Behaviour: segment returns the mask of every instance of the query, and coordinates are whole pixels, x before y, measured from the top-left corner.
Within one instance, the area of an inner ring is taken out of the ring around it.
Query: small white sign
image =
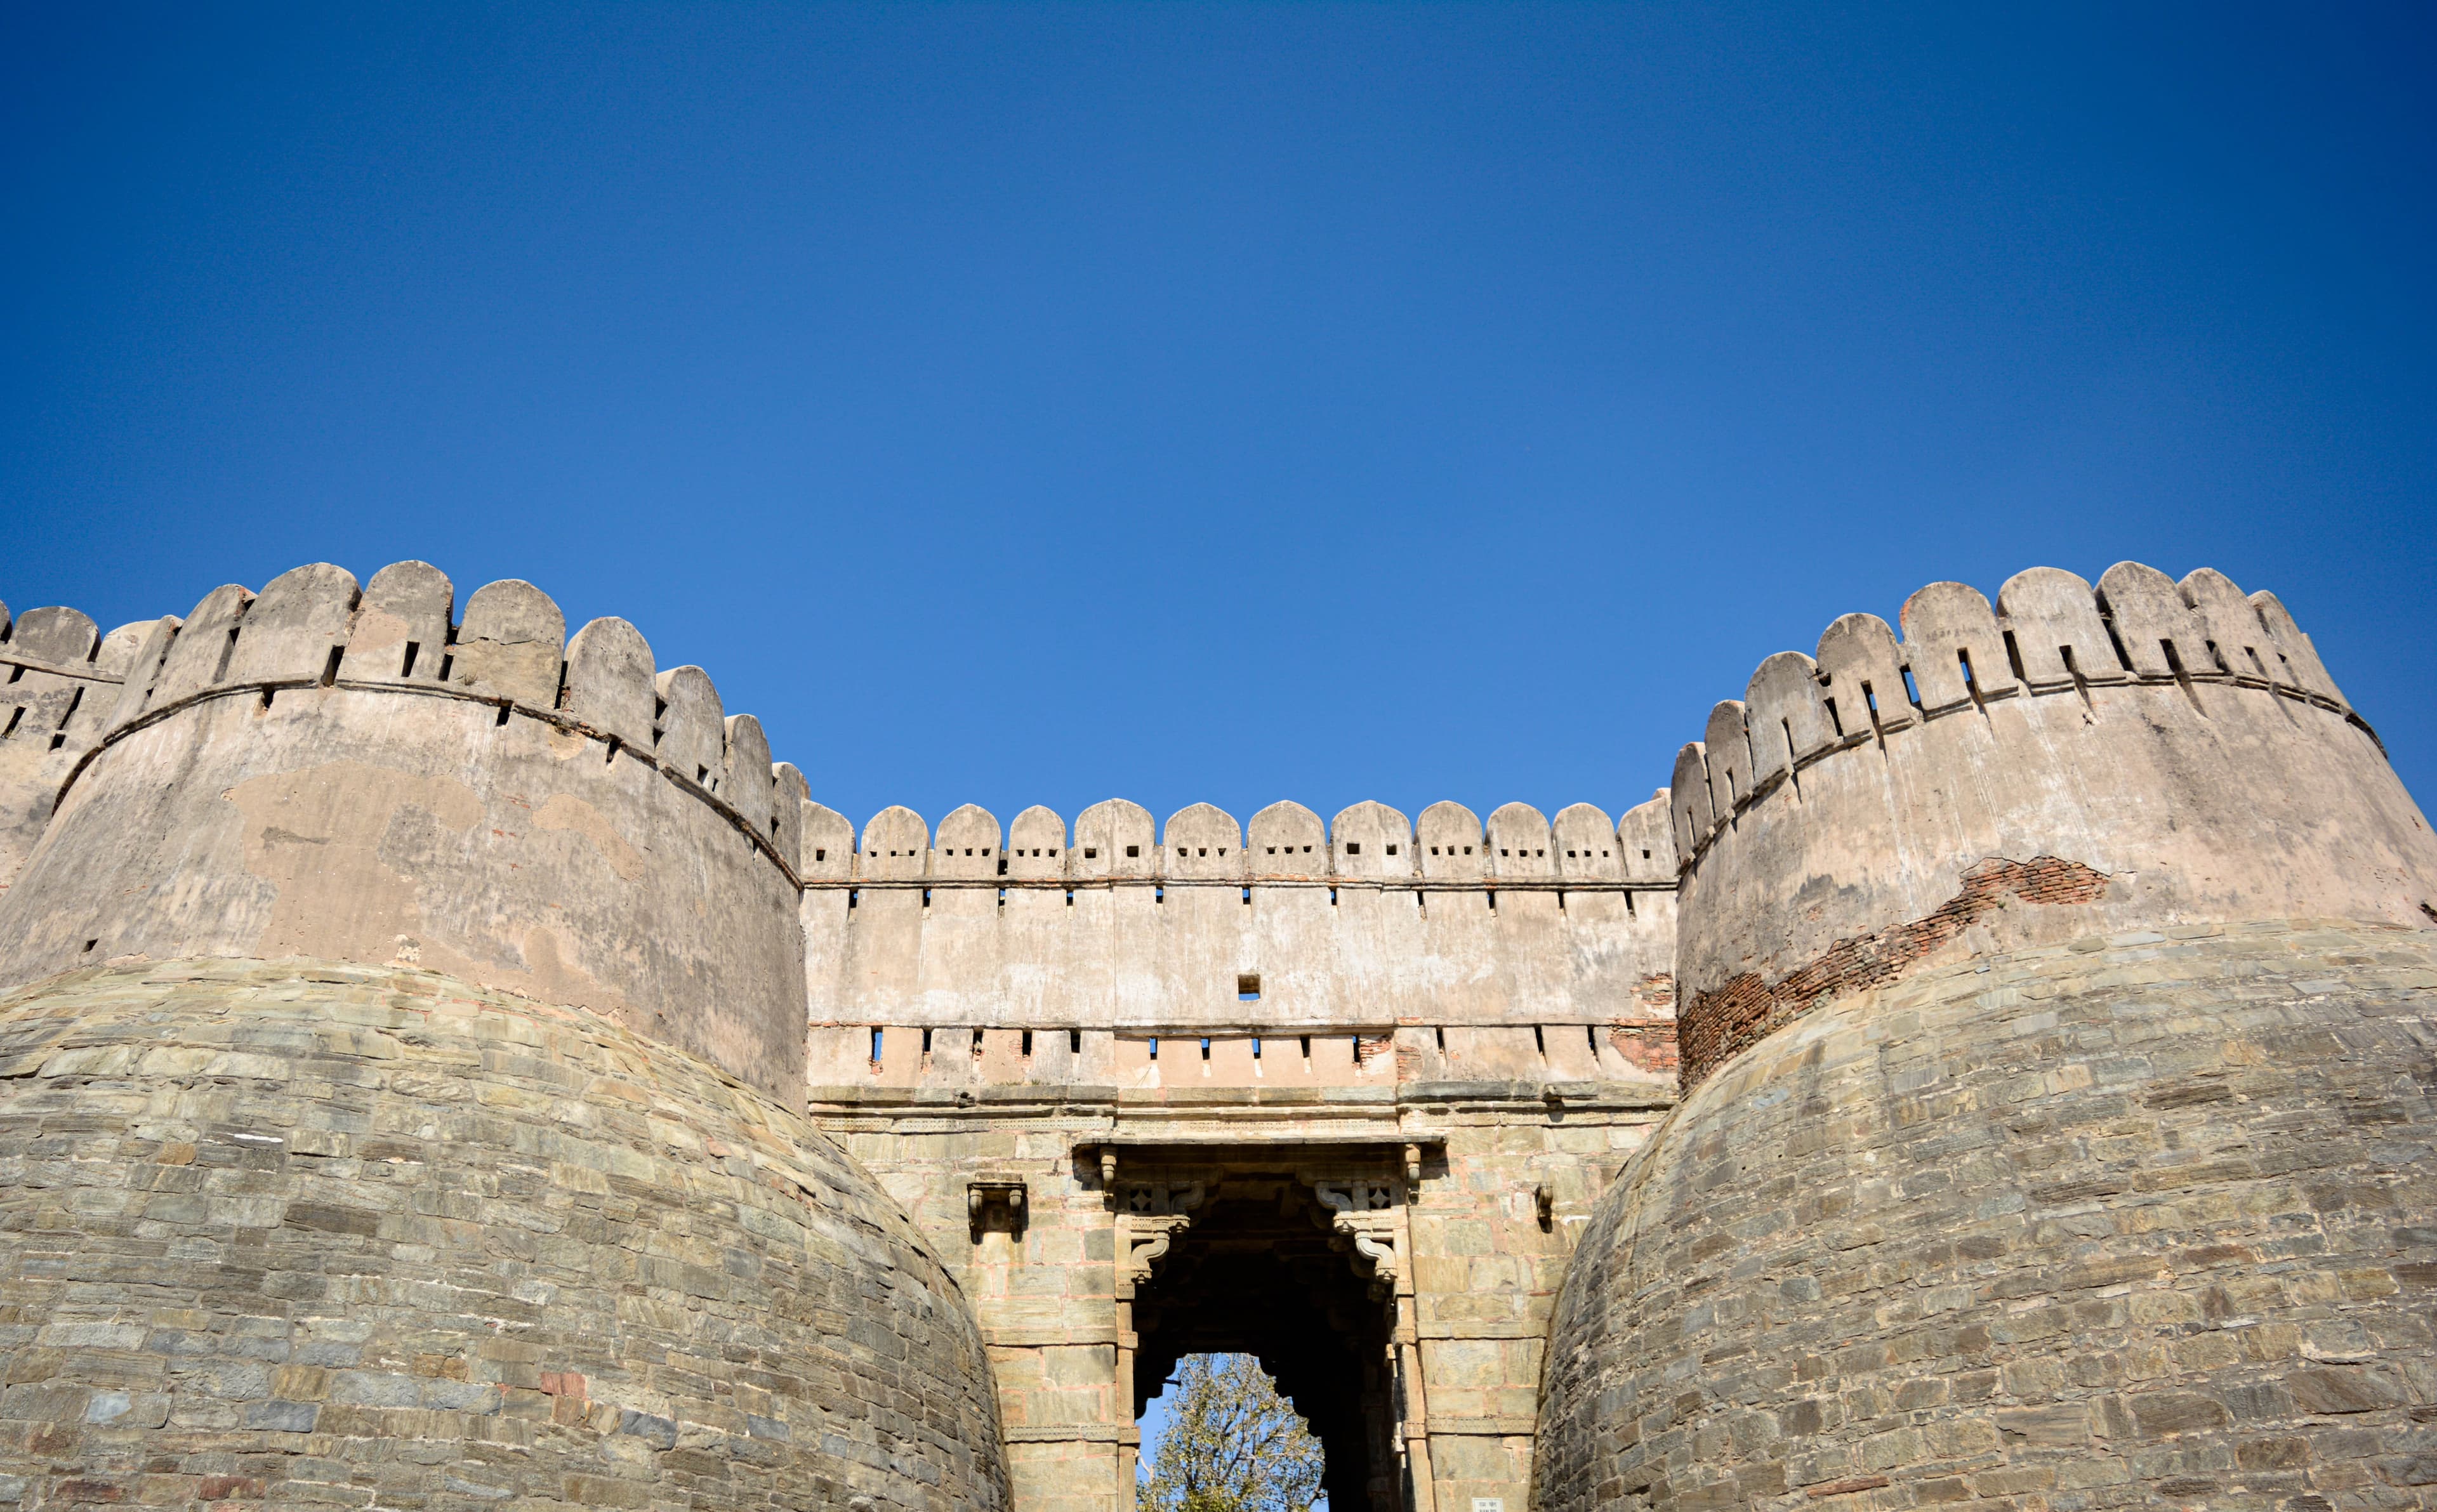
[[[1493,1497],[1474,1497],[1471,1503],[1471,1512],[1504,1512],[1504,1503],[1502,1498]]]

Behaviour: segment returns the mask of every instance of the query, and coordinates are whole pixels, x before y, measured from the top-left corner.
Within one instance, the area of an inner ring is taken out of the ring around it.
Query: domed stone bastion
[[[1679,761],[1672,795],[1683,861],[1677,957],[1686,1096],[1596,1206],[1554,1308],[1535,1454],[1536,1506],[1554,1512],[1599,1507],[2422,1507],[2437,1483],[2437,1102],[2436,858],[2423,819],[2281,605],[2201,571],[2179,584],[2128,564],[2091,586],[2046,569],[2010,581],[1996,608],[1956,583],[1923,589],[1895,631],[1867,615],[1838,621],[1813,657],[1773,656]]]
[[[0,774],[19,816],[0,916],[0,1498],[23,1504],[972,1508],[1008,1503],[998,1413],[980,1334],[953,1273],[870,1174],[801,1117],[804,996],[793,848],[802,784],[693,668],[657,674],[640,634],[610,619],[566,637],[554,604],[525,583],[493,583],[463,606],[436,570],[405,563],[365,585],[326,565],[208,596],[191,616],[77,644],[53,610],[23,699]]]

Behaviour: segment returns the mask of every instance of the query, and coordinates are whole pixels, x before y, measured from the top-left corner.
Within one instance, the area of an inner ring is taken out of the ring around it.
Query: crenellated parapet
[[[1672,1051],[1674,860],[1663,793],[1616,818],[1587,803],[1548,818],[1527,805],[1505,805],[1483,821],[1458,804],[1433,804],[1415,821],[1381,803],[1358,803],[1326,821],[1299,804],[1275,803],[1244,823],[1212,805],[1194,804],[1159,824],[1148,810],[1119,799],[1091,806],[1069,825],[1051,809],[1029,808],[1008,825],[970,805],[930,826],[910,808],[886,808],[861,827],[815,804],[805,810],[803,907],[815,1086],[957,1087],[1020,1084],[1132,1087],[1328,1086],[1470,1081],[1552,1083],[1656,1077]]]
[[[1375,885],[1414,888],[1667,890],[1675,885],[1675,856],[1664,791],[1614,820],[1594,804],[1575,804],[1550,819],[1527,804],[1505,804],[1483,821],[1459,803],[1441,802],[1425,808],[1417,824],[1387,805],[1365,801],[1341,810],[1332,822],[1291,801],[1271,805],[1245,825],[1212,804],[1193,804],[1159,825],[1149,810],[1119,798],[1087,808],[1076,820],[1071,844],[1065,821],[1047,808],[1027,808],[1006,830],[989,811],[968,804],[943,818],[937,833],[911,808],[889,807],[867,823],[860,839],[847,818],[807,800],[805,878],[808,886],[915,884],[1069,887],[1119,883]]]
[[[2437,890],[2437,844],[2368,726],[2349,706],[2309,641],[2272,593],[2245,595],[2221,574],[2202,568],[2181,581],[2127,562],[2091,584],[2058,568],[2033,568],[2007,582],[1995,605],[1963,583],[1932,583],[1906,601],[1898,632],[1869,614],[1847,615],[1827,629],[1814,656],[1783,652],[1762,662],[1742,700],[1722,703],[1676,762],[1669,813],[1682,869],[1677,958],[1686,1081],[1819,1002],[1882,983],[1941,953],[1986,952],[2131,929],[2319,916],[2422,925]]]
[[[233,584],[212,591],[188,616],[96,639],[90,621],[26,617],[6,647],[44,661],[39,720],[57,735],[33,760],[9,753],[13,832],[39,832],[0,907],[0,983],[112,961],[221,956],[409,964],[617,1017],[634,1030],[698,1054],[792,1104],[801,1098],[804,992],[796,909],[803,781],[791,766],[773,766],[758,721],[728,715],[699,668],[657,671],[644,637],[623,619],[597,619],[570,637],[557,604],[525,582],[491,582],[458,605],[449,580],[424,563],[387,566],[365,584],[327,564],[295,568],[256,593]]]
[[[6,604],[0,602],[0,891],[8,888],[47,823],[62,782],[101,738],[120,696],[124,677],[150,626],[146,621],[123,626],[104,635],[90,617],[72,608],[42,607],[12,617]]]

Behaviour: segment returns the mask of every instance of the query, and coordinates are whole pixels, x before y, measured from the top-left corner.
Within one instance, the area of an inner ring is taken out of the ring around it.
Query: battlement
[[[1327,822],[1296,803],[1271,804],[1245,825],[1213,805],[1193,804],[1159,826],[1148,810],[1120,799],[1091,806],[1068,827],[1051,809],[1028,808],[1008,826],[970,805],[941,819],[936,837],[920,815],[892,807],[855,831],[844,817],[815,805],[804,820],[804,920],[816,1096],[859,1086],[918,1087],[1067,1084],[1117,1087],[1341,1086],[1429,1080],[1561,1081],[1651,1076],[1672,1048],[1674,860],[1663,792],[1616,819],[1585,803],[1549,819],[1524,804],[1504,805],[1484,823],[1459,804],[1432,804],[1416,822],[1382,803],[1357,803]]]
[[[1008,832],[991,812],[968,804],[942,819],[936,841],[922,816],[899,806],[885,809],[866,824],[859,843],[850,820],[814,803],[802,823],[806,886],[1064,887],[1131,883],[1340,886],[1370,884],[1430,889],[1673,889],[1677,868],[1663,791],[1615,821],[1594,804],[1570,805],[1551,820],[1527,804],[1505,804],[1483,822],[1460,803],[1433,803],[1416,824],[1390,807],[1371,801],[1348,807],[1328,823],[1302,805],[1282,801],[1259,810],[1247,826],[1211,804],[1189,805],[1158,826],[1148,809],[1114,798],[1087,808],[1077,819],[1070,844],[1064,819],[1044,807],[1026,808]]]
[[[534,585],[511,580],[477,589],[457,617],[453,585],[434,567],[412,561],[386,567],[364,585],[335,565],[300,566],[255,592],[232,584],[210,592],[189,614],[94,640],[90,621],[64,610],[28,613],[9,643],[27,679],[47,679],[8,741],[52,739],[10,753],[11,835],[40,834],[0,906],[0,981],[12,983],[106,960],[219,955],[409,963],[619,1017],[794,1102],[801,1086],[802,982],[795,907],[803,778],[771,760],[758,721],[724,713],[715,686],[697,667],[658,671],[642,635],[624,619],[599,618],[569,637],[557,605]]]
[[[2033,568],[2007,582],[1995,605],[1963,583],[1932,583],[1904,604],[1902,638],[1876,616],[1848,614],[1827,629],[1814,657],[1788,651],[1763,660],[1741,700],[1721,703],[1676,763],[1669,810],[1683,873],[1678,949],[1686,1081],[1788,1018],[1945,948],[1989,949],[2184,923],[2323,916],[2417,924],[2437,883],[2437,847],[2367,724],[2349,706],[2310,643],[2272,593],[2245,595],[2221,574],[2202,568],[2178,582],[2129,562],[2091,584],[2057,568]]]
[[[0,890],[6,889],[39,838],[64,780],[101,738],[118,699],[123,679],[150,626],[147,621],[122,626],[103,636],[90,617],[72,608],[44,606],[15,617],[0,602]]]
[[[605,617],[569,634],[558,606],[528,582],[493,582],[465,600],[430,565],[402,562],[363,583],[326,565],[207,594],[189,615],[102,634],[74,610],[0,611],[11,694],[0,756],[1,983],[114,957],[289,954],[431,965],[481,982],[601,1007],[772,1086],[806,1053],[790,1023],[813,1023],[815,1080],[923,1086],[1105,1077],[1137,1087],[1217,1071],[1154,1068],[1147,1046],[1162,1034],[1211,1041],[1247,1079],[1269,1081],[1267,1039],[1389,1046],[1404,1077],[1523,1065],[1515,1034],[1602,1052],[1602,1034],[1663,1021],[1682,990],[1687,1078],[1804,1008],[1942,952],[2196,921],[2325,916],[2419,924],[2437,869],[2426,825],[2306,637],[2279,601],[2202,568],[2180,582],[2129,562],[2091,583],[2048,567],[2017,574],[1991,603],[1961,583],[1914,594],[1894,627],[1866,613],[1837,619],[1811,653],[1772,655],[1678,758],[1673,787],[1613,821],[1598,807],[1397,809],[1366,801],[1328,818],[1279,802],[1244,820],[1202,803],[1166,818],[1114,798],[1073,817],[1032,807],[1008,822],[970,805],[938,821],[891,807],[861,826],[819,804],[697,667],[660,670],[633,625]],[[869,1049],[942,1031],[1073,1046],[1007,1071]],[[1382,1073],[1332,1049],[1295,1072],[1327,1084]]]

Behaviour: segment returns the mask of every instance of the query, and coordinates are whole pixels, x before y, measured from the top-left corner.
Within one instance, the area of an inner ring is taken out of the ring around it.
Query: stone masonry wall
[[[1670,1099],[1612,1086],[1575,1104],[1544,1105],[1534,1118],[1515,1105],[1452,1097],[1436,1104],[1414,1098],[1411,1121],[1447,1131],[1444,1173],[1424,1181],[1411,1210],[1416,1328],[1429,1402],[1435,1505],[1445,1512],[1467,1512],[1479,1496],[1522,1512],[1533,1478],[1534,1431],[1552,1315],[1576,1243],[1621,1165],[1654,1136]]]
[[[74,1505],[997,1509],[1008,1505],[996,1408],[980,1341],[952,1275],[861,1168],[780,1104],[603,1020],[415,970],[218,959],[82,970],[0,999],[0,1501],[30,1508]]]
[[[1693,1089],[1608,1193],[1577,1250],[1555,1313],[1537,1442],[1535,1507],[1888,1509],[1937,1504],[2046,1512],[2134,1505],[2296,1512],[2437,1506],[2437,931],[2369,925],[2244,923],[2095,937],[1923,971],[1818,1009],[1728,1060]]]

